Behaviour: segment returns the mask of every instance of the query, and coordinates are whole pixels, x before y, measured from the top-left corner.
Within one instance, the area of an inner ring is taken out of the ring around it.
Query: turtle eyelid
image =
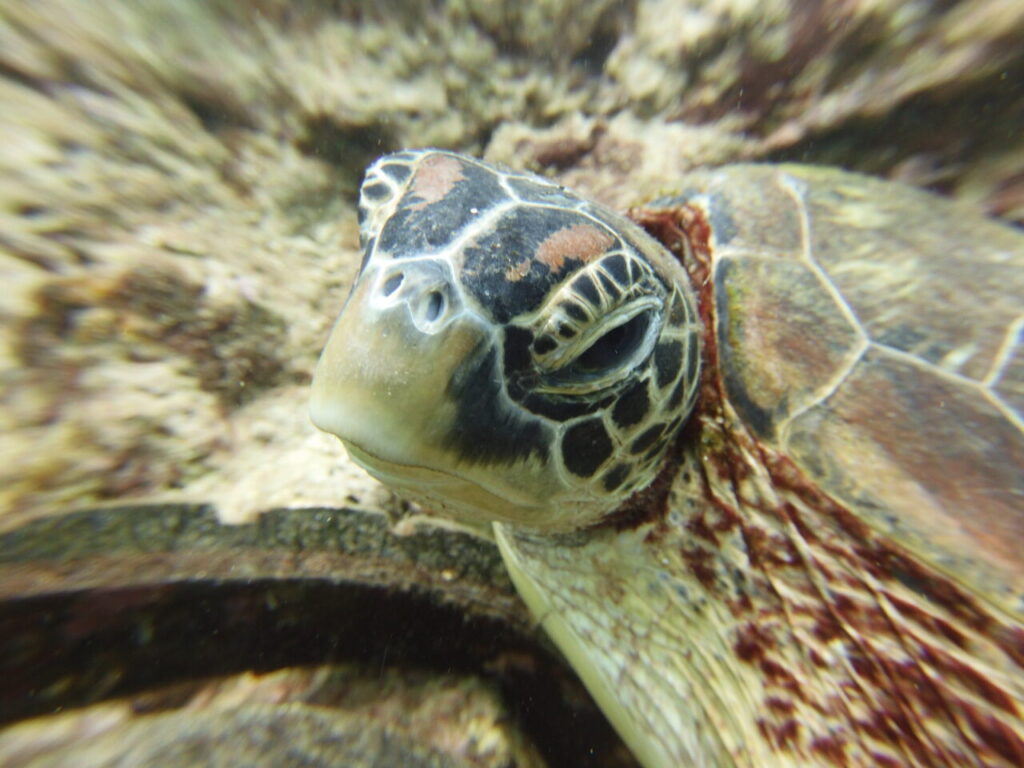
[[[624,360],[632,356],[643,342],[651,325],[653,312],[649,310],[640,313],[622,323],[611,328],[588,345],[571,363],[571,367],[587,370],[601,371],[616,366]]]
[[[628,372],[636,368],[653,350],[661,323],[660,311],[655,300],[649,297],[620,308],[596,328],[586,329],[579,338],[568,344],[549,358],[547,368],[538,389],[554,393],[582,393],[599,391],[619,383]]]

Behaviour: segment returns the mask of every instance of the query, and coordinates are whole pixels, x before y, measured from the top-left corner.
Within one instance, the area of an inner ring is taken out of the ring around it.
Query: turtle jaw
[[[520,526],[526,521],[537,521],[551,515],[546,504],[538,505],[532,497],[517,498],[509,489],[489,488],[471,478],[438,468],[399,464],[371,454],[352,443],[345,442],[346,449],[351,459],[375,478],[390,488],[397,489],[408,499],[425,505],[430,509],[467,522],[478,523],[497,522]]]
[[[486,329],[458,304],[457,297],[446,296],[444,313],[427,321],[414,294],[411,298],[391,289],[394,276],[386,269],[372,269],[360,277],[332,331],[318,363],[312,384],[310,415],[314,425],[382,462],[405,467],[429,467],[438,463],[437,440],[455,417],[455,408],[444,400],[451,370],[458,368],[467,356],[488,339]],[[416,271],[408,268],[402,282],[415,293],[433,270],[429,269]],[[436,290],[432,284],[426,293]]]
[[[553,478],[544,448],[551,439],[540,422],[507,420],[505,432],[491,424],[487,408],[500,409],[504,398],[496,366],[497,344],[491,327],[464,307],[456,290],[446,293],[446,313],[431,320],[418,310],[415,297],[405,302],[395,290],[395,301],[381,301],[396,267],[388,263],[382,269],[371,265],[358,281],[329,338],[317,366],[312,385],[310,415],[315,426],[342,439],[353,460],[378,479],[406,495],[465,520],[541,525],[552,513],[552,498],[564,499],[566,492]],[[406,263],[404,284],[411,288],[427,279]],[[430,291],[442,289],[431,281]]]

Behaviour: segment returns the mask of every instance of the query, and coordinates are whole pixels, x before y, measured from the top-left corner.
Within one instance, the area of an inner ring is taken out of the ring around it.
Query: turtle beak
[[[444,435],[448,433],[456,416],[456,406],[448,400],[449,378],[486,337],[484,328],[472,313],[467,312],[444,263],[429,260],[387,261],[363,272],[332,332],[319,361],[313,381],[310,414],[315,426],[337,436],[356,451],[394,464],[428,468],[438,466]]]

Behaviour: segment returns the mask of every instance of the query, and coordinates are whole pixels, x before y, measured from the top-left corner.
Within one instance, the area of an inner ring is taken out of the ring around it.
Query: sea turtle
[[[444,515],[489,522],[519,592],[644,765],[1024,765],[1024,235],[924,192],[840,170],[796,165],[739,165],[692,173],[679,180],[679,192],[633,210],[632,221],[542,178],[446,151],[422,150],[385,155],[369,168],[361,192],[362,268],[320,360],[313,384],[311,414],[317,426],[341,437],[353,459],[386,483]]]

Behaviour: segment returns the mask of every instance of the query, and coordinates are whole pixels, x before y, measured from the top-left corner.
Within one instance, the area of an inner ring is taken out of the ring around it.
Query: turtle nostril
[[[390,296],[397,290],[403,281],[404,277],[403,273],[399,272],[389,277],[384,283],[382,289],[382,294],[385,296]]]
[[[440,316],[444,308],[444,296],[439,291],[432,291],[428,296],[427,306],[425,314],[426,321],[434,321]]]
[[[411,263],[386,265],[383,270],[375,275],[370,289],[372,297],[371,303],[375,310],[393,317],[405,316],[421,332],[429,335],[436,333],[444,327],[453,307],[458,305],[459,297],[454,293],[452,284],[443,265],[427,260],[419,260]]]

